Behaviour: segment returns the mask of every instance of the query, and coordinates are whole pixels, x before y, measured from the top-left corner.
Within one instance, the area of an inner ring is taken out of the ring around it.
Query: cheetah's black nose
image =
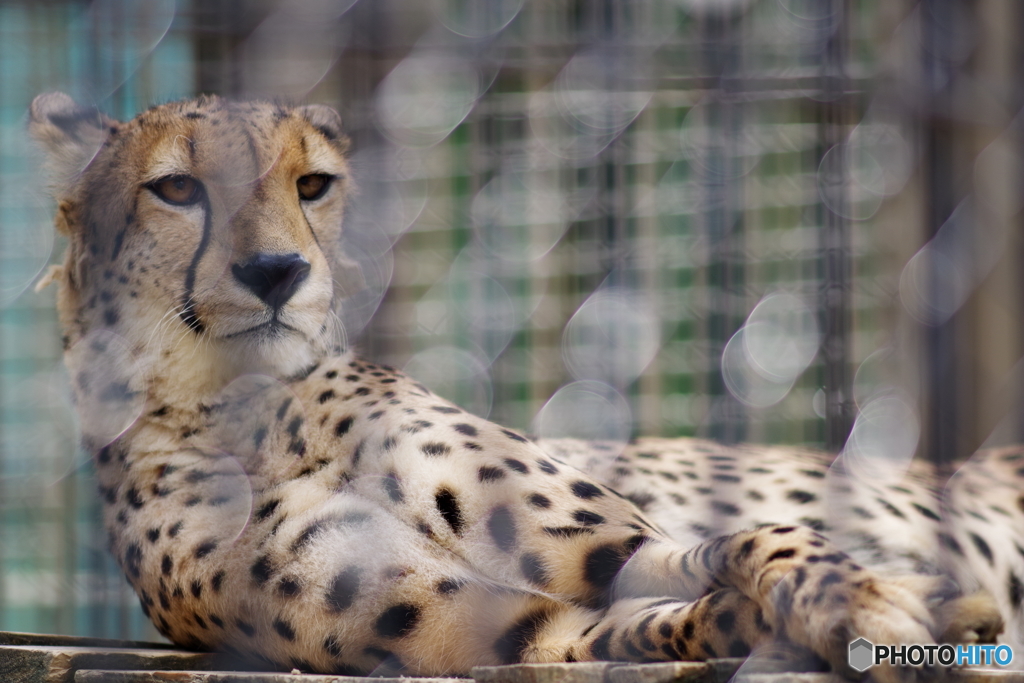
[[[259,254],[243,265],[233,264],[231,268],[234,277],[275,310],[283,306],[293,295],[308,276],[311,267],[309,262],[298,253],[288,254]]]

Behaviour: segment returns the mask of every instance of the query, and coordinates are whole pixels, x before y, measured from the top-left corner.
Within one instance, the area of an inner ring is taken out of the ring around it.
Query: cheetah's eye
[[[146,186],[161,199],[170,204],[178,206],[187,206],[199,202],[203,196],[203,186],[199,181],[191,177],[182,175],[165,177]]]
[[[326,174],[311,174],[300,177],[297,181],[297,187],[301,200],[308,201],[312,201],[318,199],[324,195],[329,187],[334,177]]]

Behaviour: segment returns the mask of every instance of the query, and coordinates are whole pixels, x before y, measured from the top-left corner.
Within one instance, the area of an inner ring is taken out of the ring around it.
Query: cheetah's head
[[[267,103],[231,103],[212,96],[158,106],[123,124],[78,104],[62,93],[37,96],[30,110],[30,131],[45,149],[58,205],[56,225],[70,240],[63,267],[54,270],[67,346],[96,330],[109,330],[124,340],[134,355],[144,358],[148,375],[174,374],[188,391],[225,382],[241,372],[262,372],[281,377],[301,371],[337,343],[334,309],[351,280],[352,264],[341,255],[339,243],[348,182],[340,117],[326,106],[285,107]]]

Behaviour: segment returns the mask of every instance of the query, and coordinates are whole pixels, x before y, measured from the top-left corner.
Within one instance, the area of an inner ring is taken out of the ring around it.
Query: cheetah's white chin
[[[326,315],[322,311],[285,311],[281,316],[262,320],[248,320],[232,325],[211,329],[220,355],[233,374],[258,373],[284,378],[298,374],[340,346],[337,319],[332,315]]]
[[[311,338],[302,332],[281,328],[273,330],[260,328],[251,333],[239,335],[220,340],[223,356],[235,374],[252,373],[266,374],[277,377],[287,377],[297,375],[323,357],[328,349],[327,340],[320,336]]]

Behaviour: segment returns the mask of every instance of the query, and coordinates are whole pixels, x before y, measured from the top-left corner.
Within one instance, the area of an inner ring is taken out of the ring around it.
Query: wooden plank
[[[138,648],[154,650],[160,649],[169,650],[177,650],[177,646],[167,643],[137,641],[75,636],[0,631],[0,645],[33,646],[61,646],[111,648]]]
[[[477,683],[716,683],[728,681],[742,663],[743,659],[716,659],[705,662],[672,662],[641,664],[606,662],[559,663],[545,664],[525,664],[489,667],[474,667],[471,672]]]
[[[74,683],[466,683],[470,679],[450,678],[375,678],[317,674],[228,672],[202,671],[122,671],[80,670],[75,674]]]
[[[368,678],[314,674],[255,673],[195,671],[125,671],[79,670],[74,676],[74,683],[465,683],[467,679],[445,678]],[[505,672],[484,672],[485,678],[476,681],[525,681],[575,683],[595,673],[582,667],[568,673],[565,679],[553,678],[559,665],[511,665],[507,667],[480,667],[488,669],[503,668]],[[790,673],[766,673],[740,674],[731,681],[735,683],[843,683],[845,679],[830,673]],[[949,678],[950,683],[1024,683],[1024,674],[1017,671],[977,670],[960,670],[951,672]],[[700,681],[723,683],[730,680],[729,676],[719,677],[728,668],[705,667],[703,677],[693,678],[694,668],[678,669],[679,678],[661,679],[666,670],[641,672],[645,680],[662,679],[664,683],[693,683]],[[654,664],[608,668],[606,674],[615,669],[645,669],[662,665]]]
[[[474,667],[470,672],[477,683],[604,683],[606,671],[613,664],[609,662],[583,662],[577,663],[523,664],[515,665]]]
[[[217,664],[224,659],[216,654],[188,652],[177,650],[160,649],[25,645],[2,645],[0,649],[0,681],[7,683],[73,683],[75,672],[81,669],[164,670],[212,669],[223,668]]]
[[[0,683],[368,683],[366,678],[349,676],[249,671],[239,661],[222,654],[200,653],[178,650],[169,644],[25,633],[0,632]],[[676,662],[645,664],[598,662],[531,664],[473,668],[472,674],[477,683],[723,683],[739,673],[736,680],[742,683],[832,683],[838,679],[833,675],[817,673],[767,672],[759,666],[753,671],[739,671],[743,659],[718,659],[705,662]],[[950,672],[950,681],[958,683],[1024,683],[1024,672],[987,669],[961,669]],[[466,683],[466,678],[373,678],[372,683]]]
[[[635,665],[621,665],[611,668],[608,672],[607,683],[703,683],[719,680],[718,674],[722,666],[717,664],[718,659],[715,663],[697,662],[670,662]],[[726,665],[728,675],[721,680],[727,680],[735,669],[733,665]]]

